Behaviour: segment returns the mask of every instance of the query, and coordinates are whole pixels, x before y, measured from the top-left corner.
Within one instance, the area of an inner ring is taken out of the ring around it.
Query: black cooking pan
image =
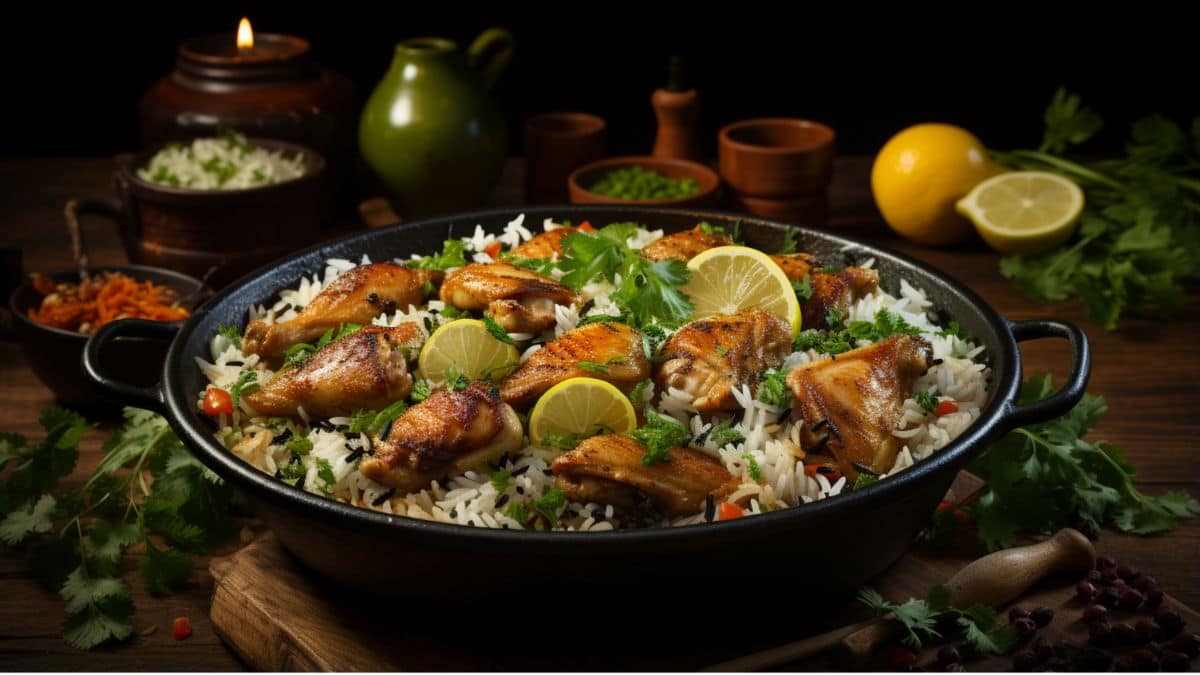
[[[208,343],[220,324],[244,326],[250,305],[271,302],[280,290],[296,286],[300,277],[322,271],[328,258],[387,260],[440,250],[444,238],[470,235],[477,223],[496,234],[520,212],[535,232],[546,217],[603,225],[626,220],[672,231],[693,227],[700,219],[730,228],[739,220],[747,243],[768,252],[780,248],[787,226],[762,220],[704,211],[603,206],[561,206],[495,210],[432,220],[357,235],[304,251],[241,279],[179,324],[127,321],[107,325],[91,339],[83,359],[87,375],[114,398],[164,414],[179,435],[206,465],[246,493],[286,547],[306,564],[336,582],[378,594],[444,596],[482,588],[515,589],[527,582],[567,593],[566,599],[644,597],[650,591],[660,607],[678,600],[756,596],[768,587],[772,597],[850,589],[882,571],[905,551],[949,487],[957,472],[996,436],[1014,427],[1053,418],[1067,412],[1083,395],[1090,371],[1090,350],[1082,330],[1054,319],[1010,323],[970,290],[920,262],[864,243],[798,227],[800,249],[814,253],[831,265],[873,259],[887,288],[898,289],[902,278],[928,293],[943,322],[953,319],[986,346],[992,367],[991,398],[978,421],[948,447],[901,473],[866,488],[803,506],[731,521],[678,528],[591,533],[549,533],[472,528],[390,516],[324,499],[276,480],[230,454],[214,440],[212,423],[197,412],[197,400],[206,383],[193,357],[209,358]],[[1046,337],[1067,338],[1072,347],[1072,368],[1064,389],[1048,399],[1025,407],[1015,404],[1022,373],[1017,342]],[[103,344],[119,336],[157,337],[172,341],[159,385],[147,389],[124,384],[120,373],[100,372],[97,357]]]

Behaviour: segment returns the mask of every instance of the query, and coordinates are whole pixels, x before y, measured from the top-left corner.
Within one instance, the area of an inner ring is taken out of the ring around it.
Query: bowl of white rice
[[[217,287],[265,263],[314,242],[318,235],[326,160],[310,148],[282,141],[247,137],[229,131],[217,136],[165,143],[119,159],[115,180],[119,201],[106,211],[117,219],[131,262],[166,267],[198,277],[207,277]]]

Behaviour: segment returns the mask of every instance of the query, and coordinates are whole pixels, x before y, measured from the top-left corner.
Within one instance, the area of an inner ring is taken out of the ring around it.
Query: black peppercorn
[[[1140,571],[1136,568],[1126,565],[1119,565],[1116,571],[1119,577],[1127,582],[1133,583],[1140,575]]]
[[[1110,555],[1102,555],[1097,558],[1096,569],[1102,570],[1107,569],[1115,569],[1118,565],[1116,560]]]
[[[1037,625],[1031,618],[1026,617],[1018,619],[1010,624],[1016,631],[1019,637],[1023,640],[1027,640],[1033,637],[1037,630]]]
[[[1143,672],[1149,672],[1158,671],[1160,664],[1160,660],[1150,649],[1142,648],[1133,651],[1130,655],[1133,661],[1134,669]]]
[[[1173,629],[1177,632],[1184,624],[1180,615],[1175,611],[1168,608],[1160,608],[1155,614],[1155,621],[1163,628],[1168,630]]]
[[[1134,626],[1138,637],[1138,644],[1145,644],[1150,642],[1157,633],[1159,628],[1157,624],[1150,620],[1143,619],[1136,622]]]
[[[1146,592],[1146,596],[1145,603],[1148,608],[1157,608],[1162,604],[1164,597],[1163,592],[1157,587]]]
[[[1086,576],[1086,580],[1094,584],[1100,583],[1102,579],[1102,573],[1098,570],[1090,570]]]
[[[1135,587],[1144,592],[1154,589],[1159,587],[1154,577],[1143,575],[1136,580]]]
[[[1120,598],[1121,592],[1112,587],[1105,587],[1100,593],[1097,601],[1104,606],[1111,608],[1116,606]]]
[[[1019,619],[1029,617],[1029,612],[1019,607],[1013,606],[1008,613],[1008,619],[1010,623],[1012,623]]]
[[[1039,661],[1045,662],[1054,656],[1054,650],[1047,639],[1043,636],[1036,636],[1029,647],[1035,654]]]
[[[1200,653],[1200,636],[1195,634],[1183,633],[1175,637],[1169,644],[1170,649],[1186,654],[1190,658],[1196,658]]]
[[[1117,605],[1122,609],[1130,611],[1135,611],[1142,603],[1145,597],[1138,591],[1131,588],[1126,588],[1120,595]]]
[[[1048,607],[1043,606],[1035,609],[1030,613],[1030,616],[1039,628],[1047,626],[1053,619],[1055,614],[1053,609]]]
[[[1125,623],[1112,625],[1112,634],[1114,643],[1118,645],[1133,645],[1138,643],[1138,633],[1132,625]]]
[[[1085,580],[1080,580],[1076,586],[1076,592],[1079,598],[1086,602],[1094,602],[1100,595],[1098,587]]]
[[[1084,621],[1089,624],[1108,621],[1109,612],[1107,608],[1102,605],[1097,604],[1090,606],[1084,610],[1083,617]]]
[[[1107,568],[1101,571],[1101,582],[1105,584],[1114,584],[1119,578],[1118,573],[1113,569]]]

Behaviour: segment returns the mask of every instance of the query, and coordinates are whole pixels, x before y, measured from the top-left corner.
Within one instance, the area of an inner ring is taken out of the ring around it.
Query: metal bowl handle
[[[1069,341],[1072,355],[1072,367],[1063,387],[1048,398],[1031,404],[1021,405],[1014,401],[1009,403],[1002,421],[1003,426],[1009,429],[1050,420],[1066,414],[1079,402],[1084,395],[1091,371],[1091,348],[1086,335],[1079,327],[1067,322],[1051,319],[1037,319],[1010,323],[1009,328],[1015,342],[1052,337],[1064,338]]]
[[[123,404],[160,413],[166,412],[160,385],[141,387],[123,382],[103,372],[100,363],[100,355],[104,345],[119,337],[126,336],[171,340],[182,326],[182,322],[165,322],[136,319],[125,319],[106,324],[90,337],[85,346],[82,359],[82,368],[85,375],[97,388],[119,400]]]

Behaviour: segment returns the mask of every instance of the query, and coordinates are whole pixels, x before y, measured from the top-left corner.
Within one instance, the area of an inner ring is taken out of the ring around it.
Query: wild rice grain
[[[395,494],[395,488],[391,488],[376,496],[371,502],[371,506],[379,506],[390,499]]]
[[[713,495],[711,494],[706,496],[705,504],[704,517],[704,522],[712,522],[715,515],[715,501]]]
[[[496,509],[503,507],[509,501],[510,497],[506,494],[502,494],[496,501],[494,505]]]
[[[527,464],[519,467],[511,472],[511,476],[516,477],[521,475],[528,471],[531,466]]]

